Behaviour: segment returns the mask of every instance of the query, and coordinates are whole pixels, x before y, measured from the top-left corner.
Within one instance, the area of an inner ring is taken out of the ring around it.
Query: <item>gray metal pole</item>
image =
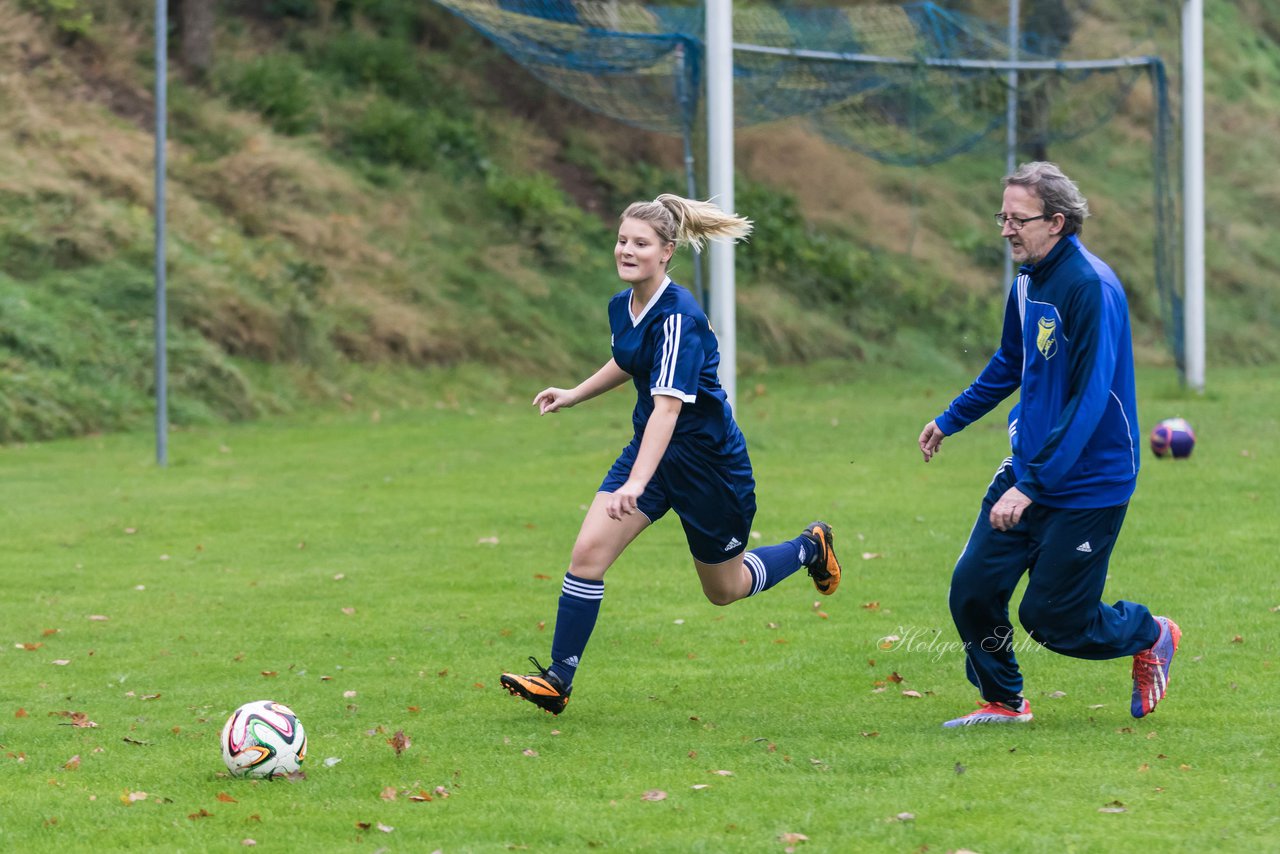
[[[706,9],[707,108],[708,114],[708,181],[711,198],[727,213],[735,213],[734,188],[734,109],[732,15],[732,0],[707,0]],[[731,405],[736,401],[736,336],[734,246],[730,240],[715,240],[709,245],[711,321],[718,339],[721,359],[719,372],[721,382]]]
[[[167,0],[156,0],[155,13],[155,312],[155,329],[156,461],[159,466],[167,466],[167,357],[166,334],[167,319],[166,292],[166,212],[165,205],[167,82]]]
[[[1205,389],[1205,187],[1204,172],[1203,13],[1202,0],[1185,0],[1182,19],[1183,51],[1184,255],[1184,371],[1186,384],[1195,392],[1203,393]]]
[[[696,165],[693,150],[693,121],[694,111],[686,108],[690,93],[686,91],[685,82],[692,77],[688,69],[690,58],[683,44],[677,47],[677,53],[680,77],[677,87],[677,101],[680,106],[682,117],[682,136],[686,184],[686,196],[691,199],[697,199]],[[699,303],[705,311],[708,307],[703,279],[701,251],[693,250],[692,255],[694,293]]]
[[[1019,78],[1017,68],[1010,68],[1007,78],[1007,103],[1006,174],[1011,174],[1017,167],[1017,148],[1018,92]],[[1008,40],[1009,62],[1017,62],[1020,25],[1020,15],[1019,0],[1010,0],[1008,32]],[[1010,245],[1006,241],[1004,264],[1004,288],[1012,288],[1014,271]]]

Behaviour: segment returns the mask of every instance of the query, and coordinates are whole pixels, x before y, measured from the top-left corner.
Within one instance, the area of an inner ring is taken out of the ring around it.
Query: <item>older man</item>
[[[1021,394],[1008,419],[1013,454],[998,467],[952,578],[948,604],[965,649],[967,676],[982,694],[978,710],[945,722],[947,727],[986,723],[1021,723],[1033,719],[1014,651],[1008,604],[1023,573],[1031,574],[1019,611],[1020,622],[1033,639],[1054,652],[1087,660],[1133,656],[1131,713],[1135,718],[1151,713],[1166,693],[1171,661],[1180,641],[1180,627],[1167,617],[1154,617],[1145,606],[1122,600],[1110,606],[1101,601],[1109,559],[1135,486],[1139,465],[1139,434],[1127,299],[1116,273],[1082,245],[1079,235],[1089,209],[1077,186],[1053,163],[1032,161],[1005,178],[1002,210],[994,216],[1021,270],[1008,298],[1000,346],[975,381],[921,432],[918,444],[927,463],[945,438],[984,416],[1017,389]]]

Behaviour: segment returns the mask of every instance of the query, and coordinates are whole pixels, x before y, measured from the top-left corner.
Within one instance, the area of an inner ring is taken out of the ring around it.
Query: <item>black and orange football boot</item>
[[[832,529],[826,522],[816,521],[806,527],[804,535],[816,544],[815,553],[805,565],[816,589],[823,595],[831,595],[838,587],[841,577],[841,568],[834,551]]]
[[[522,675],[511,673],[503,673],[499,682],[514,696],[522,698],[555,715],[559,715],[564,709],[569,699],[571,687],[566,688],[560,678],[544,667],[531,655],[530,660],[538,672],[534,674]]]

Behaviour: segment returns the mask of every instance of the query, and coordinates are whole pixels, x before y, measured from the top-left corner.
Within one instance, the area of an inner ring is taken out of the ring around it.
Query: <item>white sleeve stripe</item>
[[[670,387],[674,385],[675,372],[682,320],[682,316],[677,314],[668,317],[664,322],[664,337],[659,374],[654,383],[654,387]]]
[[[695,403],[697,398],[695,394],[688,394],[678,389],[662,387],[655,387],[651,389],[651,395],[656,396],[661,395],[675,397],[686,403]]]

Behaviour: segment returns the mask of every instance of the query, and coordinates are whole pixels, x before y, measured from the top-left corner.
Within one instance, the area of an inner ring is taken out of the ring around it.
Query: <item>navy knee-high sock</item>
[[[753,595],[769,589],[801,568],[813,557],[814,545],[807,536],[802,535],[794,539],[775,545],[755,549],[744,554],[744,563],[752,577],[752,586],[748,596]]]
[[[559,601],[551,651],[552,662],[549,668],[567,687],[571,685],[582,655],[596,623],[604,591],[604,581],[581,579],[566,571]]]

